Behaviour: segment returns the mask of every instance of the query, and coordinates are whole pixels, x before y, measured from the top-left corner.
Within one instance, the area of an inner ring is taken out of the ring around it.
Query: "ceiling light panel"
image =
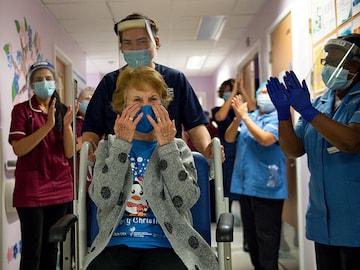
[[[199,40],[218,40],[225,25],[227,18],[226,16],[203,16],[201,19],[199,27],[197,32],[196,39]]]

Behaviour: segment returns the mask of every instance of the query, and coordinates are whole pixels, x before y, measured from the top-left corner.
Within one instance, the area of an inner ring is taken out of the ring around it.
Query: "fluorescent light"
[[[206,59],[206,56],[191,56],[188,60],[187,62],[186,69],[201,69]]]
[[[196,39],[199,40],[218,40],[220,37],[225,25],[227,18],[226,16],[203,16],[201,19],[199,27],[196,35]]]

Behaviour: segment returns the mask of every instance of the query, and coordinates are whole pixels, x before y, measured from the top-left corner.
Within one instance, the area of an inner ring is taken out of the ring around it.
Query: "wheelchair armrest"
[[[70,230],[78,219],[76,215],[70,214],[66,214],[61,218],[50,228],[49,235],[49,242],[55,243],[57,242],[61,242],[65,241],[67,232]]]
[[[233,214],[229,213],[222,213],[219,218],[216,228],[216,242],[233,242],[234,221],[234,217]]]

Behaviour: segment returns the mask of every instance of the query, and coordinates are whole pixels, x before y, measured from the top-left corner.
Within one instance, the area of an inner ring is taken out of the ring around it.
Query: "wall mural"
[[[19,241],[13,244],[13,246],[8,247],[7,250],[7,261],[8,265],[11,261],[18,259],[20,259],[21,250],[22,244],[20,239]]]
[[[14,45],[10,42],[6,43],[3,48],[7,58],[8,67],[14,71],[14,75],[12,79],[11,89],[12,93],[11,93],[13,104],[14,105],[28,99],[32,96],[32,92],[27,85],[27,80],[28,68],[34,63],[43,59],[43,55],[41,51],[41,47],[40,36],[37,32],[33,32],[32,28],[27,22],[25,17],[22,22],[18,20],[14,20],[15,28],[19,38],[19,45]],[[8,265],[11,262],[19,259],[21,252],[21,238],[6,248],[7,249],[6,256]]]
[[[41,52],[41,47],[40,36],[36,31],[33,35],[33,31],[31,27],[27,22],[25,17],[22,22],[15,20],[16,30],[19,36],[20,48],[15,50],[14,46],[10,42],[5,44],[3,48],[7,57],[8,67],[14,70],[14,75],[11,88],[12,90],[12,98],[14,105],[25,100],[29,99],[32,95],[30,88],[28,88],[27,84],[27,80],[28,68],[34,63],[38,61],[42,60],[43,56]]]

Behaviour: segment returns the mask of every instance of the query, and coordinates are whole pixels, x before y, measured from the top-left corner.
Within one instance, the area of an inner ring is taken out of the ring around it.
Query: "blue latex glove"
[[[269,77],[271,78],[267,81],[267,85],[266,85],[269,96],[275,107],[277,111],[278,115],[278,120],[288,120],[291,118],[290,107],[290,103],[289,103],[285,94],[286,89],[284,85],[280,83],[278,79],[273,77]]]
[[[286,72],[284,79],[285,85],[286,83],[287,90],[285,94],[290,104],[295,110],[301,114],[301,115],[306,121],[311,122],[315,116],[319,114],[320,112],[312,106],[312,104],[310,100],[310,96],[308,88],[306,84],[305,80],[303,80],[301,85],[297,77],[293,71],[289,71],[291,72]]]

